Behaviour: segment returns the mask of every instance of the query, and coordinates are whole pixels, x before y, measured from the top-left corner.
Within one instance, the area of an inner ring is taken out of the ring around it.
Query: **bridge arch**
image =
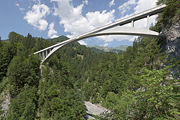
[[[68,44],[73,42],[81,40],[86,38],[98,36],[109,35],[128,35],[153,36],[159,36],[161,35],[157,32],[147,29],[139,29],[134,27],[134,21],[136,21],[144,18],[147,17],[147,25],[149,25],[148,21],[150,15],[151,16],[157,14],[163,11],[163,9],[167,6],[165,5],[161,5],[156,7],[145,11],[128,17],[126,18],[121,19],[115,22],[104,26],[91,31],[78,36],[67,40],[56,44],[41,50],[34,53],[35,54],[39,54],[39,55],[42,59],[41,63],[43,63],[52,55],[59,49]],[[132,27],[123,27],[122,25],[130,23],[132,24]]]

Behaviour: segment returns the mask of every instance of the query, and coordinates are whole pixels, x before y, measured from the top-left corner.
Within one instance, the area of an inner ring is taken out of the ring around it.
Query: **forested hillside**
[[[11,32],[7,41],[0,40],[0,95],[0,119],[5,120],[85,120],[87,115],[84,101],[89,101],[93,103],[99,103],[111,111],[101,116],[94,116],[100,120],[176,120],[180,119],[180,77],[180,58],[169,56],[168,52],[164,51],[163,47],[165,43],[165,37],[160,38],[154,37],[146,37],[140,38],[134,41],[132,46],[127,47],[126,51],[117,53],[111,52],[99,52],[75,42],[62,48],[50,58],[47,62],[40,66],[40,59],[38,55],[33,55],[33,53],[37,51],[61,41],[68,39],[67,37],[61,36],[55,39],[47,40],[40,38],[32,37],[29,33],[26,37],[14,32]],[[150,29],[160,32],[169,25],[180,22],[180,1],[176,0],[160,0],[159,3],[165,3],[168,5],[164,12],[159,17],[157,24]]]
[[[89,48],[91,48],[95,50],[95,51],[104,52],[116,52],[117,53],[126,51],[126,50],[128,46],[129,45],[121,45],[121,46],[113,48],[111,47],[95,46]]]

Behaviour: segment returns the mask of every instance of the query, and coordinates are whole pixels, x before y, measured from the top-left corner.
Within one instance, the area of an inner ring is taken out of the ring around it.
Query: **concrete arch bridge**
[[[166,6],[167,5],[160,5],[158,6],[153,8],[142,12],[119,20],[110,24],[108,24],[106,25],[93,30],[85,33],[81,35],[75,37],[48,47],[34,53],[35,54],[40,54],[38,55],[42,58],[41,60],[41,64],[43,63],[52,55],[58,50],[64,46],[69,44],[70,43],[81,40],[86,38],[98,36],[109,35],[130,35],[147,36],[160,36],[160,33],[148,29],[149,27],[149,17],[151,16],[162,12]],[[134,22],[144,18],[147,18],[147,29],[141,29],[135,28],[134,23]],[[131,23],[131,27],[123,27],[122,25],[128,24]]]

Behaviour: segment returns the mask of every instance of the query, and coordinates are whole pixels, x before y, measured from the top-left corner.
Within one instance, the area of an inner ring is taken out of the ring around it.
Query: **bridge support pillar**
[[[42,58],[45,59],[45,52],[42,52]]]
[[[48,50],[46,50],[45,53],[45,58],[48,54]]]
[[[132,19],[131,24],[131,26],[134,27],[134,21]]]
[[[149,14],[147,17],[147,29],[149,29]]]

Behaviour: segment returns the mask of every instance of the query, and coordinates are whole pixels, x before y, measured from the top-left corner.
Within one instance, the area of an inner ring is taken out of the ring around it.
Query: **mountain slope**
[[[99,51],[97,50],[104,52],[114,52],[119,53],[117,52],[122,52],[126,51],[126,50],[128,46],[129,45],[121,45],[121,46],[113,48],[111,47],[107,47],[97,46],[89,47],[95,50],[95,51]]]

